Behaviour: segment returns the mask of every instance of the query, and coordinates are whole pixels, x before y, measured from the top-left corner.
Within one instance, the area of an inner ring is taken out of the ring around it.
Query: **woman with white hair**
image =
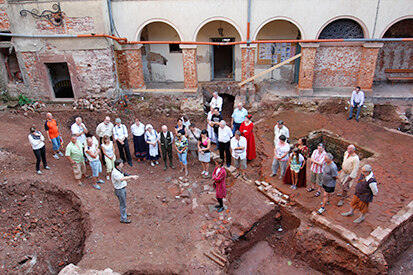
[[[158,145],[160,141],[159,140],[159,134],[154,130],[152,125],[148,123],[145,127],[146,132],[145,133],[145,140],[149,147],[149,153],[147,157],[151,162],[151,166],[154,166],[159,164],[158,160],[159,158],[159,149]]]

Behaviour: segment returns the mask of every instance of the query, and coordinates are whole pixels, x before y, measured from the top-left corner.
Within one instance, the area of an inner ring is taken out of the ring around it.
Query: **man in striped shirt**
[[[325,159],[326,153],[324,149],[324,144],[320,143],[317,148],[318,149],[314,150],[312,154],[310,159],[311,167],[310,166],[311,174],[311,181],[312,187],[308,188],[307,192],[311,192],[315,190],[315,183],[317,183],[317,191],[315,194],[316,197],[320,196],[321,192],[322,180],[322,175],[323,171],[322,167],[324,163]]]

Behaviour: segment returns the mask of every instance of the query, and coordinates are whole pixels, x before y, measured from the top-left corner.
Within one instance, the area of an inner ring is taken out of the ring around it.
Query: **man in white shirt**
[[[79,140],[81,144],[84,144],[86,140],[86,135],[85,135],[88,131],[84,124],[82,123],[82,119],[81,117],[77,117],[75,120],[75,123],[71,125],[71,131],[72,135],[76,135],[78,142]]]
[[[103,137],[106,136],[110,137],[110,140],[112,140],[113,127],[114,127],[113,123],[111,123],[111,120],[109,116],[106,116],[104,120],[104,121],[99,124],[98,125],[96,129],[96,134],[99,138],[99,146],[100,144],[101,146]],[[102,159],[104,159],[102,149],[100,149]]]
[[[352,222],[357,224],[363,222],[366,214],[368,210],[369,203],[373,201],[373,197],[378,194],[377,182],[372,171],[372,167],[366,163],[361,170],[361,174],[356,186],[355,190],[355,194],[350,204],[350,212],[341,213],[341,215],[346,217],[354,215],[354,210],[357,209],[361,212],[361,216]]]
[[[210,102],[210,106],[212,106],[214,108],[219,108],[219,112],[221,113],[222,111],[223,99],[217,94],[219,93],[215,91],[213,94],[213,96]]]
[[[226,156],[226,161],[227,167],[230,167],[231,163],[231,162],[230,142],[232,135],[233,137],[231,128],[227,126],[225,121],[221,120],[219,123],[218,134],[219,150],[220,154],[220,158],[224,160],[224,156]]]
[[[279,138],[278,144],[275,147],[274,152],[274,156],[272,164],[272,172],[271,177],[272,177],[276,176],[278,169],[279,167],[280,169],[280,180],[284,177],[286,170],[288,158],[288,154],[290,150],[290,146],[289,145],[286,141],[286,137],[282,134]]]
[[[356,179],[359,168],[360,161],[355,151],[356,150],[355,146],[352,144],[347,147],[347,151],[344,154],[342,165],[342,169],[339,173],[339,178],[341,183],[342,191],[342,196],[340,200],[337,205],[341,207],[344,203],[344,201],[347,197],[348,192],[350,188],[353,184]]]
[[[247,146],[247,141],[245,137],[241,136],[241,133],[238,129],[235,133],[234,137],[231,138],[231,143],[230,143],[232,154],[233,159],[234,157],[234,164],[238,171],[238,175],[234,178],[238,178],[241,174],[244,180],[246,180],[245,171],[247,167],[247,157],[246,159],[247,153],[246,154]]]
[[[133,164],[129,148],[128,139],[128,132],[127,127],[123,124],[121,124],[121,119],[116,117],[115,121],[115,125],[113,129],[113,139],[116,141],[119,151],[120,158],[125,162],[127,161],[132,168]]]
[[[93,187],[98,190],[102,190],[99,184],[103,184],[104,182],[103,180],[99,179],[99,175],[102,171],[102,168],[101,163],[99,157],[99,151],[98,147],[94,144],[93,143],[93,139],[89,136],[86,141],[87,143],[84,149],[86,157],[88,158],[92,173],[92,177],[95,179],[95,184],[93,184]]]
[[[351,120],[353,115],[353,112],[354,108],[357,108],[356,117],[356,121],[358,122],[361,109],[364,103],[364,93],[358,85],[355,90],[352,93],[351,99],[350,102],[350,112],[349,116],[347,120]]]
[[[126,209],[126,192],[127,180],[133,179],[137,179],[138,177],[139,176],[135,175],[130,176],[125,173],[124,174],[121,170],[123,167],[123,162],[120,158],[115,161],[115,167],[112,172],[111,175],[111,179],[115,190],[115,194],[118,198],[120,205],[120,216],[121,214],[120,221],[121,223],[125,223],[127,224],[132,222],[127,217],[128,215]]]
[[[274,146],[278,146],[277,145],[279,142],[279,138],[282,134],[286,138],[286,142],[288,142],[289,134],[289,129],[284,125],[282,120],[278,120],[276,125],[274,127]]]

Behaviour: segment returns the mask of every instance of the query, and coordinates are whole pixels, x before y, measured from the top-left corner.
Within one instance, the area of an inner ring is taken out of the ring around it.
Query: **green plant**
[[[18,97],[18,101],[20,106],[27,104],[29,104],[33,102],[33,101],[26,96],[21,94]]]

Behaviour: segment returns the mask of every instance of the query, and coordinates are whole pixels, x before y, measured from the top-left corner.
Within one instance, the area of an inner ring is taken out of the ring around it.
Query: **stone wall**
[[[64,17],[62,26],[55,26],[47,20],[36,20],[36,29],[39,33],[44,34],[71,34],[69,33],[85,34],[94,32],[95,25],[94,23],[94,19],[90,17]]]
[[[385,69],[409,69],[413,68],[413,43],[409,42],[385,42],[383,47],[380,49],[376,64],[376,68],[374,77],[374,81],[384,81],[387,79],[385,73]]]
[[[116,50],[115,53],[117,61],[117,66],[118,74],[120,85],[122,89],[141,88],[145,86],[143,73],[142,60],[141,49],[124,49],[122,50]]]
[[[8,15],[6,9],[6,5],[5,0],[0,0],[0,30],[9,30],[10,28],[10,24]]]
[[[349,47],[351,46],[344,47],[328,46],[324,47],[320,46],[317,50],[315,59],[314,76],[314,88],[339,87],[353,87],[358,85],[358,78],[362,53],[362,47]]]

